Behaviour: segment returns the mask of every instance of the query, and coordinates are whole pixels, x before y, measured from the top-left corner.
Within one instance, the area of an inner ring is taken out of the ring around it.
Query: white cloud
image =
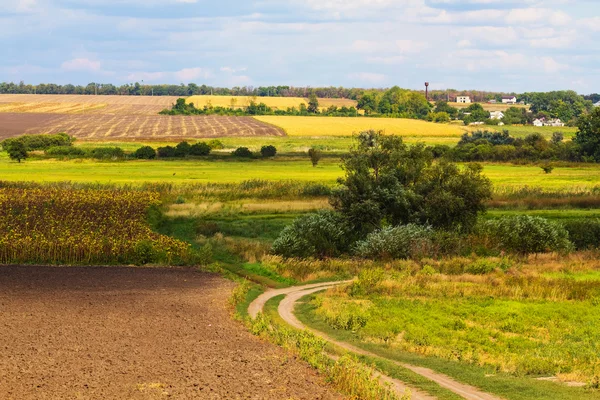
[[[220,68],[221,73],[222,72],[231,73],[231,74],[239,72],[243,72],[247,70],[247,68],[245,67],[235,68],[227,66],[224,66]]]
[[[550,57],[542,57],[541,59],[544,71],[548,73],[556,73],[565,70],[569,69],[568,65],[557,62],[554,58]]]
[[[176,72],[174,74],[176,78],[182,81],[191,81],[200,78],[209,78],[211,75],[210,71],[204,69],[199,67],[194,68],[186,68]]]
[[[65,71],[91,71],[96,72],[101,69],[101,65],[99,61],[94,61],[87,58],[74,58],[76,59],[69,60],[62,63],[61,69]]]
[[[380,84],[386,81],[387,77],[386,75],[378,73],[362,72],[354,73],[348,74],[348,78],[354,81],[371,84]]]

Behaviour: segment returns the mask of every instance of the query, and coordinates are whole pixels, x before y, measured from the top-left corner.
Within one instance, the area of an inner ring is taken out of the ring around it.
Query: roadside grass
[[[306,325],[340,341],[344,341],[388,359],[403,362],[414,365],[426,367],[447,375],[457,380],[477,387],[483,390],[511,400],[552,399],[560,400],[593,399],[600,399],[600,392],[582,387],[570,387],[554,382],[537,380],[530,377],[519,376],[498,372],[492,367],[487,368],[436,357],[429,357],[392,348],[382,344],[357,340],[356,334],[350,331],[334,330],[317,314],[314,302],[300,303],[296,309],[296,316]]]

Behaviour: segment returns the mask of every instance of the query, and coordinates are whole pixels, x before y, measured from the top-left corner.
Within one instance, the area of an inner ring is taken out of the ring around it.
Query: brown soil
[[[0,398],[5,399],[210,399],[335,399],[341,398],[324,384],[307,365],[291,357],[281,349],[255,338],[228,316],[227,299],[233,284],[217,276],[189,270],[174,269],[98,268],[66,268],[13,266],[0,268]]]
[[[28,114],[30,115],[15,113],[0,113],[0,140],[6,138],[21,135],[29,130],[48,125],[60,117],[58,115],[46,114]]]
[[[279,128],[259,121],[251,117],[211,116],[172,116],[154,115],[86,114],[46,114],[24,113],[0,113],[0,139],[6,138],[22,134],[47,134],[63,132],[80,139],[100,141],[111,140],[173,140],[235,136],[283,136],[286,134]]]

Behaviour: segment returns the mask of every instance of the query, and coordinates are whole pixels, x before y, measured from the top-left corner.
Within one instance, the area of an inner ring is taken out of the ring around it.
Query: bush
[[[586,219],[584,220],[574,220],[564,223],[564,227],[568,231],[570,240],[577,250],[582,250],[596,248],[600,247],[600,219]]]
[[[175,156],[178,157],[185,157],[190,154],[190,150],[191,146],[188,142],[183,141],[178,144],[175,148]]]
[[[268,146],[262,146],[260,151],[263,158],[273,157],[276,155],[277,151],[277,150],[274,146],[270,145],[266,145]]]
[[[342,216],[338,213],[331,211],[321,211],[305,215],[297,219],[290,225],[283,229],[279,237],[274,241],[272,250],[276,254],[286,257],[330,257],[339,255],[348,249],[352,236],[352,231]]]
[[[71,146],[76,139],[64,133],[60,133],[58,134],[50,134],[24,135],[19,137],[6,139],[2,142],[2,146],[6,151],[10,145],[18,142],[23,144],[26,151],[45,150],[51,147],[60,146]]]
[[[408,224],[394,227],[386,227],[380,230],[370,233],[365,240],[358,242],[355,246],[355,253],[359,256],[364,258],[383,259],[405,259],[420,255],[424,255],[430,252],[432,245],[433,230],[429,227],[412,224]]]
[[[567,251],[572,248],[572,244],[569,240],[569,234],[563,225],[551,222],[543,218],[523,215],[517,216],[503,217],[499,219],[486,221],[481,226],[481,234],[485,236],[489,242],[500,250],[524,254],[548,252],[553,251]]]
[[[190,146],[189,153],[190,155],[197,156],[206,156],[210,154],[211,148],[209,145],[203,142],[199,142],[194,144]]]
[[[85,151],[79,148],[71,146],[54,146],[45,150],[45,154],[49,156],[62,157],[83,157],[86,155]]]
[[[313,166],[313,167],[317,167],[318,163],[322,157],[322,152],[318,149],[314,147],[308,150],[308,155],[310,159]]]
[[[246,147],[239,147],[231,154],[235,157],[249,158],[253,157],[253,155],[251,151]]]
[[[90,150],[89,154],[91,158],[100,159],[116,159],[125,157],[125,153],[122,148],[116,147],[101,147],[99,148],[95,148]]]
[[[175,148],[171,146],[167,146],[163,147],[158,147],[157,152],[159,158],[169,158],[176,157],[177,152]]]
[[[207,143],[210,148],[214,150],[215,149],[224,149],[225,147],[223,143],[219,140],[217,139],[213,139],[209,141]]]
[[[138,148],[133,154],[134,157],[138,159],[155,159],[157,154],[156,153],[156,152],[152,147],[148,146],[145,146]]]

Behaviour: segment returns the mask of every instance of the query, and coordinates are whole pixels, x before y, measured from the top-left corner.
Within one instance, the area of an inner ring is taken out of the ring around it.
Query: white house
[[[545,122],[544,126],[563,127],[565,126],[565,122],[564,124],[560,119],[556,118],[558,119],[552,119],[546,122]]]
[[[566,125],[559,119],[551,119],[547,120],[544,118],[540,118],[542,119],[537,119],[533,121],[533,125],[536,126],[544,126],[559,127],[563,127]]]
[[[471,103],[471,100],[469,96],[457,96],[456,101],[458,103]]]
[[[596,107],[600,107],[600,101],[599,101],[595,103],[594,106]]]
[[[514,96],[509,96],[505,97],[502,97],[502,103],[505,104],[516,104],[517,102],[517,98]]]
[[[504,113],[500,111],[493,111],[491,112],[490,113],[490,119],[496,120],[500,120],[500,119],[504,118]]]

